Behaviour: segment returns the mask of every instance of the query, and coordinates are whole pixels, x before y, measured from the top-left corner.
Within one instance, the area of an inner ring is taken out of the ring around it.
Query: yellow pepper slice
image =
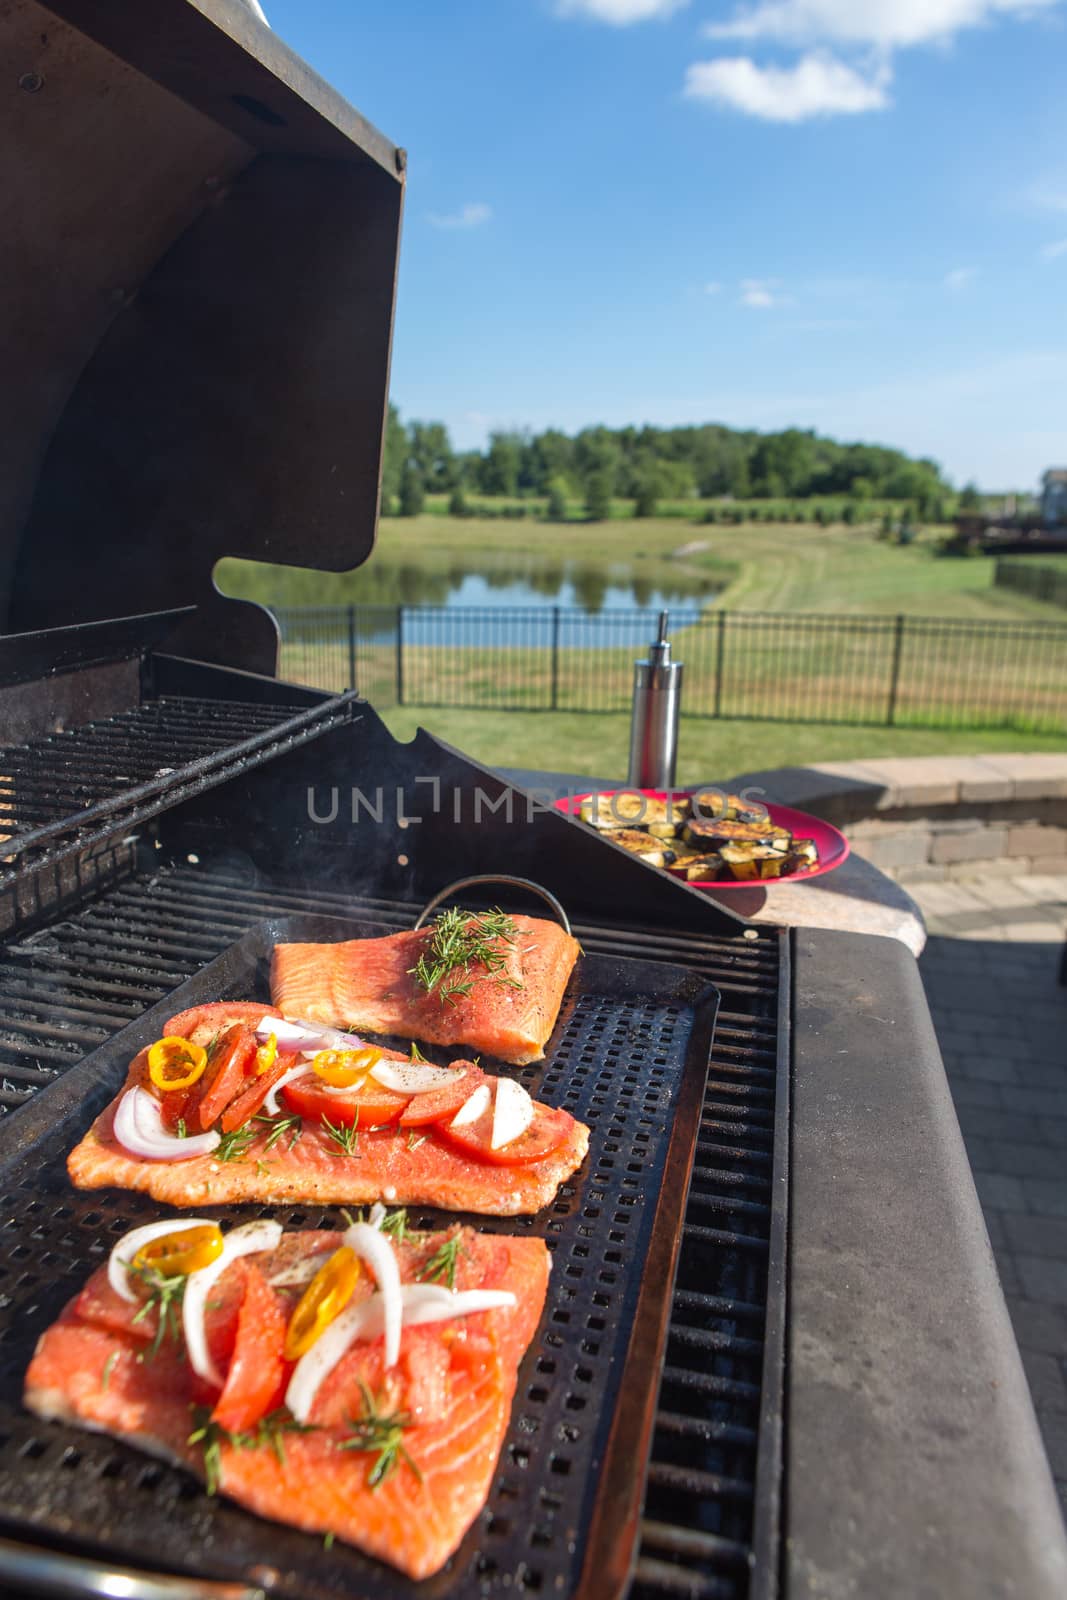
[[[269,1071],[275,1063],[278,1051],[278,1042],[276,1034],[271,1033],[266,1042],[257,1049],[255,1059],[255,1072],[257,1076]]]
[[[285,1360],[296,1361],[310,1349],[345,1307],[353,1293],[361,1271],[359,1259],[350,1247],[342,1246],[329,1257],[313,1278],[294,1310],[289,1322],[284,1349]]]
[[[321,1079],[332,1087],[345,1088],[357,1087],[381,1058],[382,1052],[370,1046],[351,1051],[329,1050],[317,1052],[312,1061],[312,1069]]]
[[[151,1081],[160,1089],[166,1091],[189,1088],[199,1080],[207,1066],[207,1052],[201,1047],[182,1037],[169,1036],[157,1040],[150,1048],[148,1054],[148,1065]]]
[[[212,1224],[203,1224],[161,1236],[144,1244],[133,1258],[132,1266],[137,1269],[150,1269],[164,1277],[186,1275],[209,1265],[221,1256],[223,1249],[223,1236],[219,1226]]]

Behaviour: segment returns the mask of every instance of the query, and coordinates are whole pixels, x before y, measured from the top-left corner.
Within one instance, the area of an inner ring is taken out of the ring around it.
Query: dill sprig
[[[322,1117],[322,1126],[327,1138],[338,1147],[328,1153],[334,1156],[355,1156],[358,1152],[359,1131],[358,1126],[358,1106],[355,1119],[351,1125],[341,1124],[334,1124],[326,1117]]]
[[[271,1117],[259,1112],[253,1120],[264,1125],[269,1130],[264,1147],[264,1153],[270,1151],[286,1134],[290,1134],[288,1148],[291,1149],[300,1138],[303,1130],[303,1118],[297,1114],[287,1115],[283,1114],[277,1117]]]
[[[521,988],[522,982],[506,972],[509,950],[518,933],[512,919],[497,908],[474,916],[456,907],[441,913],[434,923],[429,944],[410,972],[428,994],[437,990],[442,1004],[455,1004],[458,998],[472,992],[475,980],[473,969],[480,966],[495,983]]]
[[[221,1445],[225,1443],[238,1450],[270,1448],[281,1465],[285,1466],[284,1434],[289,1433],[308,1433],[316,1430],[315,1425],[300,1423],[282,1406],[258,1421],[252,1431],[234,1434],[212,1419],[207,1407],[193,1406],[195,1428],[186,1441],[190,1445],[201,1444],[206,1486],[209,1495],[217,1494],[221,1475]]]
[[[403,1443],[404,1430],[412,1424],[410,1414],[401,1412],[385,1415],[377,1409],[377,1403],[367,1385],[361,1380],[360,1385],[364,1409],[361,1417],[349,1417],[351,1436],[339,1444],[337,1448],[375,1454],[376,1458],[367,1477],[368,1488],[374,1490],[395,1471],[401,1459],[407,1464],[419,1482],[423,1481],[421,1472]]]
[[[214,1157],[223,1162],[241,1161],[259,1135],[258,1130],[250,1124],[246,1124],[222,1135],[218,1145],[213,1153]]]
[[[185,1273],[166,1277],[150,1266],[138,1266],[130,1264],[127,1271],[148,1288],[148,1295],[131,1321],[136,1324],[144,1320],[154,1308],[157,1313],[157,1329],[145,1355],[151,1360],[159,1351],[165,1338],[171,1336],[176,1342],[183,1337],[178,1312],[183,1300],[187,1279]]]
[[[449,1289],[454,1289],[458,1256],[461,1248],[460,1235],[456,1234],[444,1242],[422,1267],[416,1275],[419,1280],[445,1281]]]
[[[408,1231],[408,1214],[406,1208],[401,1208],[387,1214],[381,1223],[380,1232],[392,1235],[397,1243],[403,1242],[407,1237]]]

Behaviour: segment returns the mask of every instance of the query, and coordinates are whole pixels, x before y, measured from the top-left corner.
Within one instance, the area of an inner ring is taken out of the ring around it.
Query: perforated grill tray
[[[544,1062],[512,1072],[540,1099],[564,1106],[592,1128],[588,1161],[536,1218],[464,1218],[480,1229],[542,1236],[554,1254],[545,1315],[520,1371],[509,1431],[486,1507],[444,1572],[418,1586],[337,1542],[327,1553],[320,1540],[261,1520],[206,1492],[186,1472],[148,1460],[132,1447],[57,1424],[46,1425],[21,1410],[21,1386],[34,1343],[123,1232],[167,1210],[136,1193],[72,1190],[65,1174],[65,1155],[122,1083],[130,1057],[178,1010],[206,1000],[267,996],[267,957],[274,942],[334,940],[396,931],[376,924],[303,916],[268,920],[8,1120],[0,1131],[3,1226],[0,1254],[0,1521],[11,1534],[136,1566],[206,1578],[254,1578],[270,1591],[294,1597],[486,1596],[515,1590],[607,1600],[626,1586],[632,1561],[679,1239],[719,996],[717,990],[692,972],[655,962],[583,956],[570,983]],[[343,1227],[336,1208],[207,1208],[227,1224],[269,1213],[289,1228]],[[441,1226],[452,1217],[419,1209],[410,1219],[416,1227]]]

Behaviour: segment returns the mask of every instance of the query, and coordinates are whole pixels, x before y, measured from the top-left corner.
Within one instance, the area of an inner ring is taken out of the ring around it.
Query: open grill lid
[[[375,539],[405,157],[308,69],[240,0],[2,0],[0,53],[9,66],[0,100],[0,277],[6,289],[0,327],[0,428],[6,462],[0,477],[0,631],[13,633],[193,604],[198,608],[172,641],[184,654],[272,673],[278,636],[266,611],[219,596],[211,583],[214,564],[226,554],[345,571],[367,558]]]

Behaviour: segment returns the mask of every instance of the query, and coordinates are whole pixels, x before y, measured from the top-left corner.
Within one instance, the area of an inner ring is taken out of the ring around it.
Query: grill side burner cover
[[[212,569],[225,554],[344,571],[367,559],[375,536],[403,186],[403,155],[345,104],[237,0],[97,0],[15,0],[0,12],[0,56],[15,65],[0,96],[0,277],[7,287],[0,323],[0,419],[6,466],[0,489],[0,629],[12,633],[196,603],[200,609],[173,641],[177,652],[271,673],[276,667],[277,635],[268,614],[215,593]]]

